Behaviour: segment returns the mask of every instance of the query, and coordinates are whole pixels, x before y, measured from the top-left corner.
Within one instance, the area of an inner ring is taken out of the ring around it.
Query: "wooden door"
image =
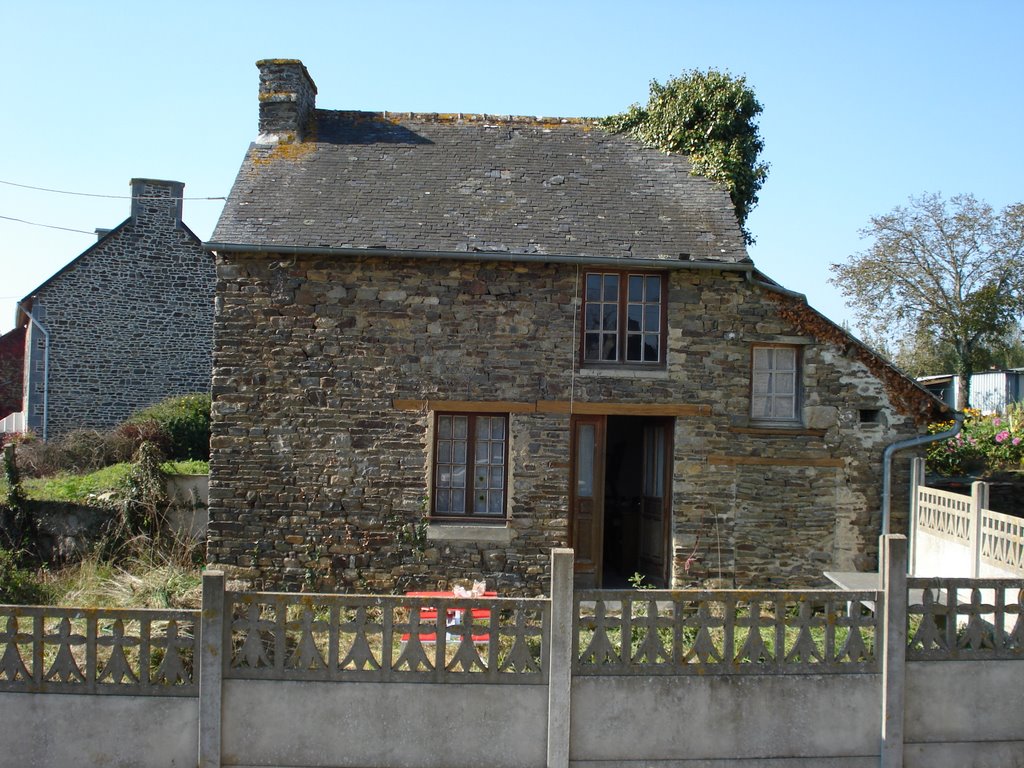
[[[640,571],[652,583],[659,586],[667,586],[666,561],[667,528],[669,520],[668,508],[670,480],[669,469],[671,461],[670,421],[650,423],[643,428],[643,469],[640,529]]]
[[[575,568],[577,584],[583,587],[599,587],[601,582],[603,542],[604,502],[605,416],[573,416],[571,421],[570,522],[571,539],[570,544],[575,549]]]

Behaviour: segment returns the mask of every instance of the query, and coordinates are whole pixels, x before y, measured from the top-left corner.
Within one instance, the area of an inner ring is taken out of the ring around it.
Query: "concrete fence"
[[[913,463],[911,497],[911,572],[918,576],[952,576],[957,577],[1024,578],[1024,519],[988,509],[990,488],[986,482],[973,482],[970,496],[928,487],[925,483],[924,459],[916,458]]]
[[[936,766],[1024,766],[1024,662],[1024,580],[907,579],[907,539],[889,535],[883,538],[882,590],[680,590],[572,591],[572,551],[553,551],[551,592],[548,598],[464,598],[447,595],[391,596],[262,593],[227,590],[221,573],[205,574],[202,611],[146,611],[0,606],[0,766],[312,766],[430,768],[606,768],[657,765],[661,768]],[[949,599],[965,592],[976,599]]]

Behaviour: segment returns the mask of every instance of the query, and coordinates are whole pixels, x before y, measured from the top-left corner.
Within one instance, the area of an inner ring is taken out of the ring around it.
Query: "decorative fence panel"
[[[375,682],[461,682],[542,684],[546,682],[546,651],[550,621],[550,603],[547,599],[321,595],[227,592],[224,647],[232,650],[225,657],[224,677],[242,679],[336,680]]]
[[[919,602],[909,602],[907,607],[908,635],[907,660],[947,660],[1024,659],[1024,581],[1017,579],[910,578],[907,583],[911,595],[921,592]]]
[[[651,591],[577,591],[574,600],[574,673],[579,675],[800,674],[878,672],[878,659],[874,648],[880,636],[880,615],[861,610],[862,603],[875,604],[880,598],[876,591],[861,592],[809,590],[782,591],[712,590]]]
[[[93,608],[86,609],[43,607],[0,606],[0,691],[86,694],[198,696],[195,661],[198,657],[198,611],[136,610]]]
[[[970,541],[972,534],[971,526],[972,520],[971,497],[923,486],[918,487],[917,505],[917,526],[941,537],[964,543]]]
[[[987,564],[1024,574],[1024,520],[982,508],[980,525],[981,539],[980,553],[982,561]]]

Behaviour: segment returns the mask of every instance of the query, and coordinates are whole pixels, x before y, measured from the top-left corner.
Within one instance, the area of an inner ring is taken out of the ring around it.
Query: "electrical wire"
[[[98,198],[109,199],[152,199],[148,197],[138,197],[130,195],[111,195],[68,191],[22,184],[3,180],[0,180],[0,184],[37,191],[68,195]],[[222,201],[227,199],[223,196],[215,197],[186,197],[177,198],[159,198],[162,199],[177,199],[193,201],[199,200],[216,201]]]
[[[95,231],[89,231],[59,226],[33,222],[17,218],[0,215],[0,219],[16,222],[39,227],[72,232],[90,235],[96,235]]]

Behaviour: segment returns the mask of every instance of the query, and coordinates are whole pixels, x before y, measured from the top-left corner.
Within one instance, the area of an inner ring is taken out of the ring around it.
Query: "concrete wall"
[[[714,761],[761,760],[757,765],[816,766],[823,760],[843,759],[842,765],[877,765],[880,726],[876,705],[880,698],[879,675],[832,675],[748,676],[690,676],[679,678],[608,677],[578,678],[573,681],[571,757],[574,765],[593,763],[643,766],[662,761]]]
[[[988,766],[1018,768],[1024,764],[1021,722],[1024,711],[1024,664],[1019,662],[948,661],[944,662],[911,662],[907,664],[905,726],[905,754],[907,768],[982,768]]]
[[[0,693],[0,765],[12,768],[86,768],[94,765],[110,768],[194,768],[198,753],[198,700],[193,698],[168,698],[153,696],[77,695]]]
[[[258,765],[355,768],[371,766],[439,768],[528,768],[545,764],[547,686],[524,685],[451,685],[281,682],[229,680],[224,682],[223,741],[223,765]]]

